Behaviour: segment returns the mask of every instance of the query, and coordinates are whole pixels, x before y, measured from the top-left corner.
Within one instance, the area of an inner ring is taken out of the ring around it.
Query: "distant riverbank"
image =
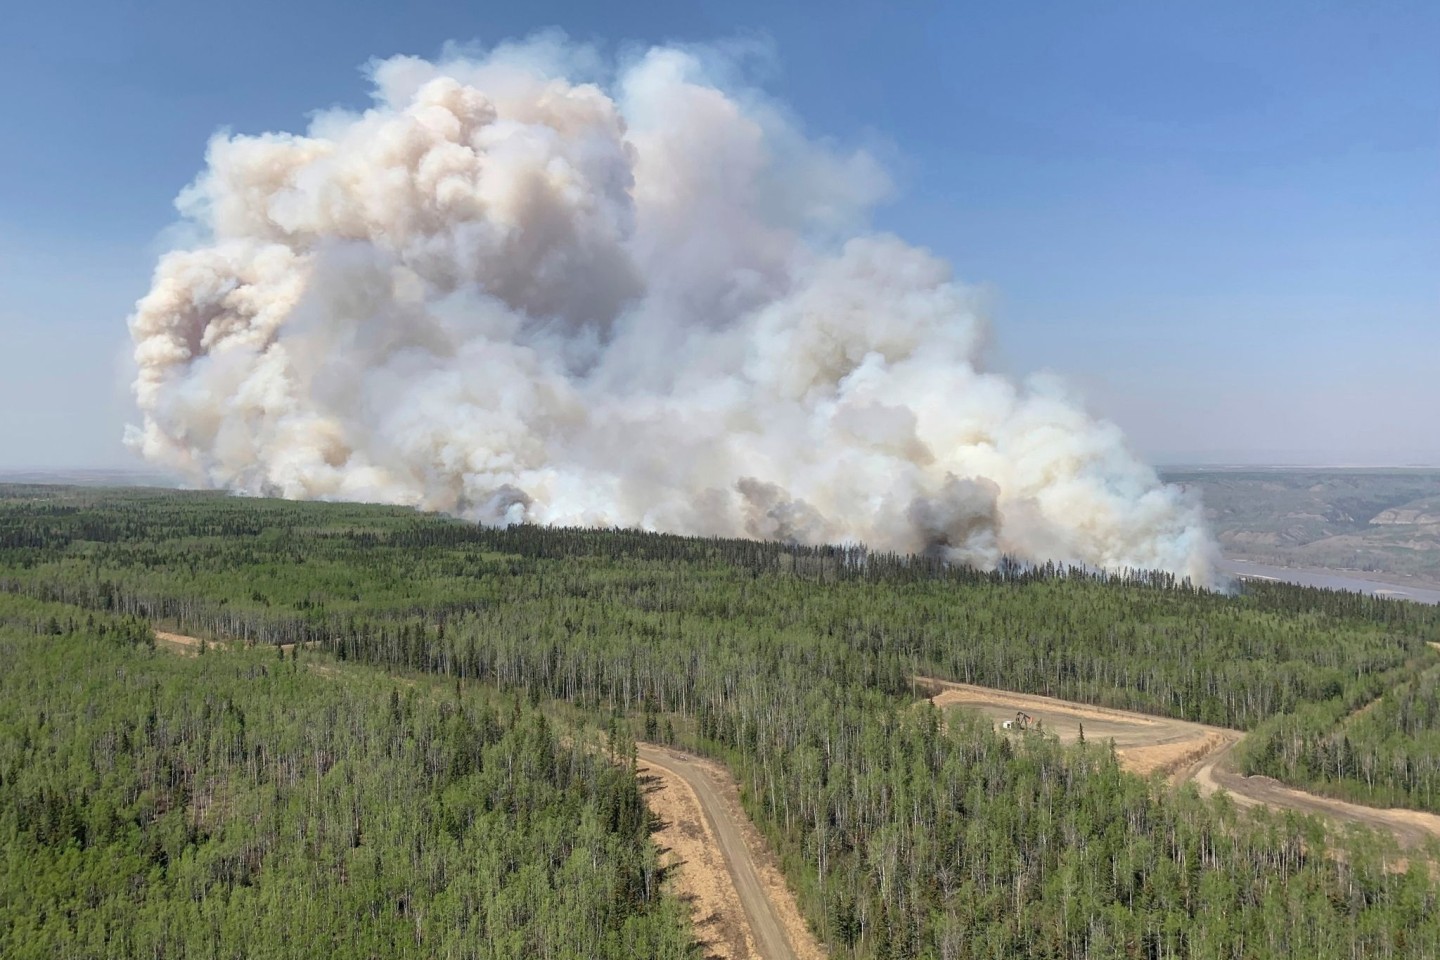
[[[1291,568],[1225,557],[1219,564],[1220,573],[1230,577],[1279,580],[1309,586],[1331,589],[1346,590],[1431,604],[1440,604],[1440,587],[1407,582],[1401,578],[1388,578],[1383,574],[1354,573],[1312,568]]]

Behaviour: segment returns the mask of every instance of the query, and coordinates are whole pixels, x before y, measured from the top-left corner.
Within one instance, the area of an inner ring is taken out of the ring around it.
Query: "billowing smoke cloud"
[[[612,71],[587,52],[547,39],[434,62],[401,56],[372,65],[373,108],[317,115],[305,135],[218,136],[210,142],[206,169],[177,204],[203,241],[165,255],[130,321],[139,373],[134,390],[143,419],[128,441],[146,457],[209,485],[285,497],[375,500],[454,512],[481,522],[608,525],[813,542],[853,540],[897,551],[937,550],[954,559],[989,566],[1004,553],[1108,567],[1163,568],[1208,582],[1212,549],[1197,507],[1132,456],[1115,426],[1091,419],[1048,381],[1019,385],[982,368],[987,330],[974,297],[933,254],[863,229],[867,211],[888,189],[871,157],[807,140],[780,110],[749,91],[726,92],[712,51],[657,48]],[[598,82],[571,80],[583,63]]]

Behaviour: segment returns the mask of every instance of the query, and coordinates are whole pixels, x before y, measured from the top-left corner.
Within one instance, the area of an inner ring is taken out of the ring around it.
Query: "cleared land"
[[[156,641],[172,652],[193,656],[198,654],[202,647],[209,649],[217,645],[213,642],[208,642],[196,637],[156,630],[155,633]]]
[[[202,647],[206,649],[217,649],[223,645],[219,642],[171,632],[156,630],[154,632],[157,642],[170,651],[184,655],[198,655]],[[281,650],[286,654],[291,654],[298,644],[292,643],[279,644]],[[311,647],[317,645],[313,642],[299,645]]]
[[[1019,710],[1038,720],[1041,729],[1069,742],[1078,738],[1082,728],[1087,741],[1113,740],[1122,767],[1143,775],[1159,772],[1177,784],[1192,780],[1203,795],[1210,795],[1223,788],[1239,807],[1264,806],[1319,816],[1340,823],[1355,823],[1392,833],[1401,847],[1415,848],[1440,835],[1440,816],[1411,810],[1367,807],[1291,789],[1266,776],[1243,777],[1228,764],[1230,753],[1245,734],[1241,732],[1173,719],[970,685],[920,678],[916,681],[932,694],[929,700],[942,709],[954,706],[975,710],[1000,722],[1013,719]]]
[[[692,787],[674,769],[643,759],[656,752],[653,747],[644,749],[638,769],[647,804],[661,822],[653,837],[662,856],[666,874],[678,895],[690,905],[692,924],[708,958],[712,960],[740,960],[758,956],[755,940],[719,842]]]

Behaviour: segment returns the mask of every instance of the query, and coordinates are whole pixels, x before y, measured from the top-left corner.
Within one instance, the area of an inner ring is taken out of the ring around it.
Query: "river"
[[[1353,591],[1380,596],[1432,604],[1440,604],[1440,588],[1403,583],[1397,580],[1387,580],[1383,574],[1372,575],[1317,569],[1283,567],[1236,559],[1226,558],[1219,563],[1221,574],[1232,577],[1280,580],[1313,587]]]

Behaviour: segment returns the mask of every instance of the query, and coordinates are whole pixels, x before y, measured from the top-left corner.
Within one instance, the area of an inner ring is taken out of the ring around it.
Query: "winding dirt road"
[[[1285,786],[1273,778],[1262,776],[1243,777],[1226,761],[1238,738],[1222,748],[1204,757],[1182,772],[1177,781],[1193,780],[1204,796],[1224,788],[1238,807],[1247,808],[1262,805],[1276,809],[1286,809],[1318,816],[1342,823],[1355,823],[1392,834],[1402,849],[1421,849],[1431,838],[1440,838],[1440,815],[1398,808],[1375,808],[1311,794]]]
[[[733,777],[718,764],[667,748],[643,743],[638,745],[639,771],[647,786],[647,802],[663,823],[654,838],[671,857],[668,869],[673,871],[679,894],[691,903],[693,922],[709,956],[742,960],[822,960],[826,955],[807,927],[769,849],[741,808]]]
[[[999,721],[1013,720],[1019,710],[1040,721],[1040,728],[1068,742],[1078,738],[1082,729],[1087,740],[1114,740],[1117,756],[1123,768],[1144,775],[1160,772],[1176,785],[1193,780],[1202,795],[1210,795],[1223,788],[1240,808],[1260,806],[1315,815],[1340,823],[1357,823],[1393,834],[1401,848],[1419,848],[1432,838],[1440,838],[1440,816],[1406,809],[1366,807],[1289,788],[1266,776],[1241,777],[1230,762],[1230,754],[1245,734],[1239,731],[1139,713],[926,678],[917,678],[917,684],[934,693],[929,698],[937,707],[964,706]]]

